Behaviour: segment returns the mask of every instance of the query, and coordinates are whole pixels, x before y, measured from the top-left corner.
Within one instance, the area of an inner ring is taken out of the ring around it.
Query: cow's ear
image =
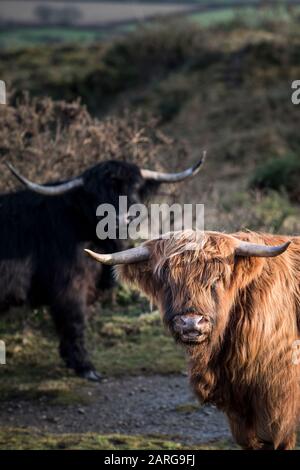
[[[234,261],[232,276],[232,282],[237,289],[243,289],[261,275],[264,266],[266,262],[265,258],[245,257],[235,256]]]
[[[126,283],[133,285],[140,285],[143,281],[146,275],[152,274],[149,264],[146,260],[145,262],[141,262],[129,264],[116,265],[115,270],[117,278]]]

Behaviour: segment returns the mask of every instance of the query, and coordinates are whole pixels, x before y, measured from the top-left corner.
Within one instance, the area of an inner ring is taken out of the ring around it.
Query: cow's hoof
[[[89,370],[79,374],[81,377],[87,380],[95,382],[99,382],[104,378],[99,373],[93,370]]]

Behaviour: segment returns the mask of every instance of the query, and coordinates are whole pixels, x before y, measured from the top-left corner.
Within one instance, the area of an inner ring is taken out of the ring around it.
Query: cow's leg
[[[259,437],[259,432],[245,420],[243,418],[236,416],[230,416],[229,421],[232,433],[238,443],[243,449],[250,450],[290,450],[294,449],[296,442],[296,434],[293,430],[284,437],[282,433],[275,435],[270,434],[270,439]],[[265,431],[264,433],[265,437],[267,434]],[[267,425],[263,427],[267,429]],[[252,419],[255,418],[253,414]]]
[[[101,290],[101,300],[108,303],[112,306],[116,306],[117,302],[116,289],[116,282],[113,270],[112,270],[111,266],[107,266],[103,265],[102,268],[102,274],[100,279],[100,283],[98,280],[97,287],[100,292]]]
[[[296,432],[293,432],[288,436],[277,446],[277,450],[292,450],[294,449],[296,445],[296,441],[297,437]]]
[[[296,433],[292,433],[284,439],[278,444],[276,446],[274,442],[268,442],[262,441],[261,446],[261,450],[293,450],[296,444]]]
[[[256,434],[252,426],[251,426],[245,421],[247,420],[235,415],[228,417],[231,430],[233,436],[238,444],[245,450],[256,450],[260,449],[262,445],[257,438]]]
[[[84,343],[85,321],[84,313],[85,309],[85,304],[75,299],[70,299],[66,298],[62,301],[58,301],[51,307],[51,311],[58,334],[60,338],[60,355],[65,362],[67,367],[74,369],[78,375],[89,380],[98,381],[101,379],[101,375],[96,372],[94,367],[88,356]]]

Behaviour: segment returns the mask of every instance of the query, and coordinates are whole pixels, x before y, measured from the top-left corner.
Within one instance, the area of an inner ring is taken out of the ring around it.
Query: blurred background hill
[[[82,170],[86,165],[105,158],[127,158],[157,168],[179,168],[182,158],[191,163],[205,147],[208,151],[208,162],[200,178],[190,183],[180,198],[206,203],[206,228],[232,230],[247,227],[254,229],[294,232],[299,230],[297,177],[299,173],[298,107],[291,103],[291,82],[299,76],[300,11],[298,5],[260,3],[260,8],[237,8],[226,17],[227,10],[217,10],[143,22],[127,33],[107,35],[105,40],[94,39],[87,43],[57,38],[54,44],[47,37],[26,37],[25,42],[8,44],[7,36],[20,33],[19,28],[2,31],[3,46],[0,50],[0,77],[6,81],[12,107],[1,108],[3,122],[0,151],[2,159],[20,160],[19,166],[29,175],[42,181],[55,178],[62,173],[71,176]],[[11,179],[5,177],[1,183],[2,190],[13,185]],[[137,122],[129,125],[126,133],[126,119]],[[54,2],[55,7],[61,8],[64,2]],[[100,7],[108,2],[92,2]],[[139,119],[131,118],[137,111]],[[133,2],[122,2],[129,7]],[[212,15],[209,24],[206,15]]]

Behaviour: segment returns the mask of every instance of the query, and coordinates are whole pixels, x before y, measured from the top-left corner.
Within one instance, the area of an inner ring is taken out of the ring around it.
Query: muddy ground
[[[149,377],[109,378],[99,384],[88,386],[85,392],[90,403],[83,405],[54,406],[43,397],[35,401],[3,402],[0,406],[0,426],[5,426],[23,428],[33,428],[40,431],[53,434],[72,433],[85,433],[92,432],[101,434],[110,433],[116,434],[164,436],[184,444],[199,444],[223,440],[230,441],[231,437],[228,425],[224,415],[211,406],[199,407],[189,388],[187,379],[184,375],[168,376],[153,375]]]

